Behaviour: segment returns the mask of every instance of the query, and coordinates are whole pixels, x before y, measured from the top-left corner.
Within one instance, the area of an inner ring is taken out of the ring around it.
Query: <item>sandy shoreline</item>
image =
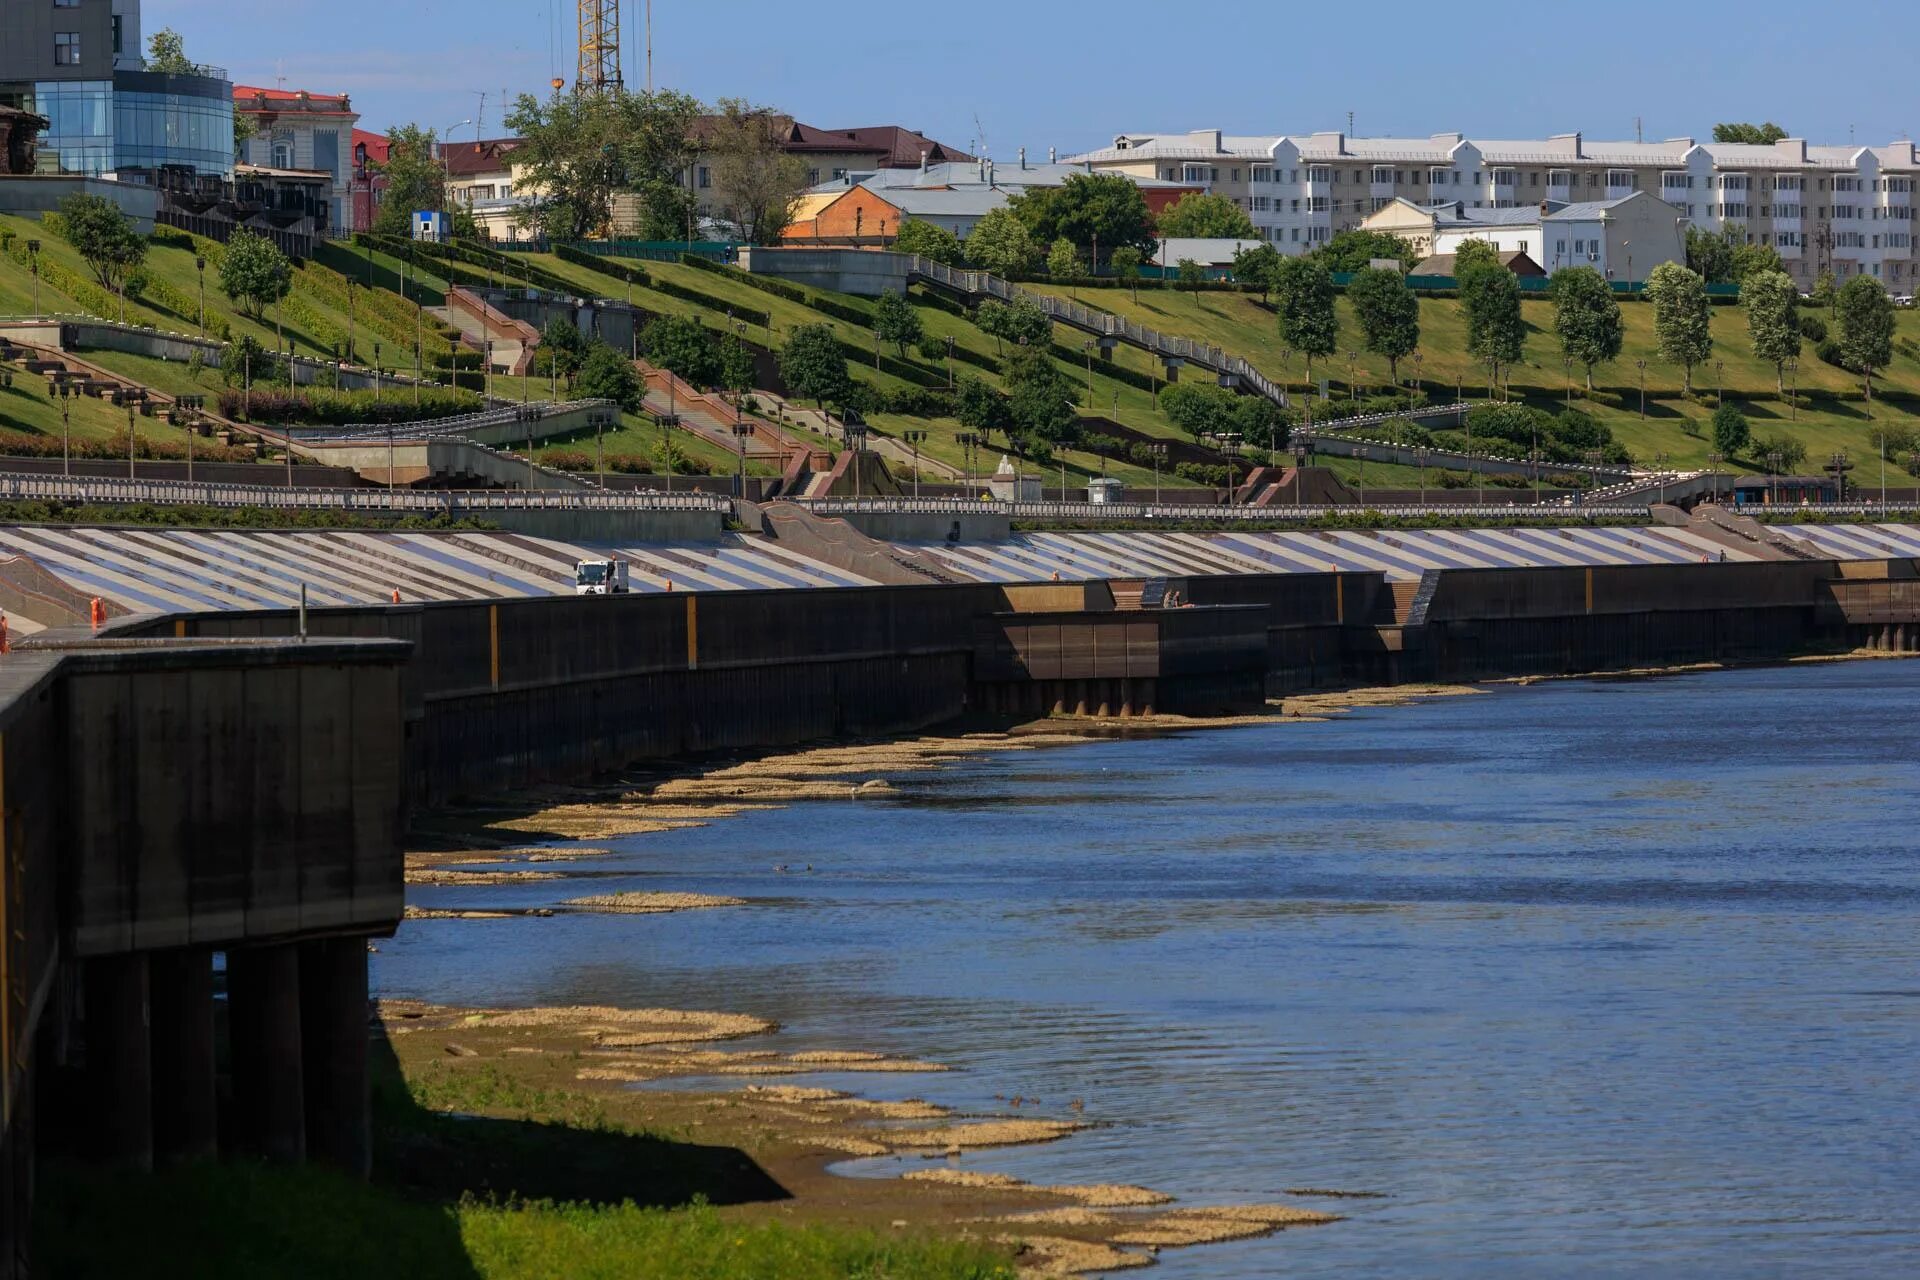
[[[855,1050],[781,1051],[774,1023],[734,1013],[594,1006],[483,1010],[390,999],[379,1004],[380,1021],[403,1071],[430,1091],[459,1095],[465,1082],[498,1096],[502,1078],[516,1082],[512,1096],[548,1099],[554,1109],[577,1114],[584,1099],[601,1126],[678,1135],[704,1145],[736,1148],[791,1195],[791,1201],[733,1205],[722,1211],[748,1217],[795,1214],[854,1225],[920,1228],[985,1239],[1007,1246],[1024,1275],[1055,1276],[1147,1266],[1160,1249],[1236,1239],[1338,1220],[1338,1214],[1296,1205],[1179,1206],[1163,1191],[1132,1185],[1037,1185],[1006,1175],[932,1164],[896,1178],[840,1176],[830,1166],[847,1158],[898,1155],[935,1162],[973,1151],[1060,1140],[1100,1122],[1084,1118],[962,1113],[923,1097],[880,1102],[838,1090],[786,1083],[673,1089],[633,1088],[637,1084],[686,1076],[914,1071],[936,1082],[946,1066]]]

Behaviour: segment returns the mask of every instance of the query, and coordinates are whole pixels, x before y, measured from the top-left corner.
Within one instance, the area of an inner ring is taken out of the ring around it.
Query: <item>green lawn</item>
[[[1596,372],[1596,396],[1588,399],[1575,366],[1572,406],[1595,414],[1640,461],[1664,452],[1675,465],[1705,466],[1712,448],[1709,419],[1714,408],[1716,381],[1724,384],[1727,399],[1748,415],[1755,436],[1785,434],[1805,444],[1811,462],[1844,448],[1858,461],[1876,454],[1863,404],[1818,398],[1805,402],[1792,418],[1785,403],[1751,397],[1775,392],[1775,370],[1752,357],[1740,307],[1714,307],[1711,314],[1716,361],[1694,371],[1695,400],[1682,400],[1682,370],[1661,360],[1654,345],[1651,306],[1630,302],[1621,307],[1626,331],[1621,359]],[[1247,358],[1270,377],[1302,388],[1308,375],[1302,357],[1286,354],[1274,315],[1251,294],[1141,290],[1136,301],[1125,289],[1080,289],[1079,300],[1171,334],[1209,341]],[[1465,352],[1465,321],[1457,299],[1421,299],[1421,362],[1402,362],[1402,379],[1418,376],[1435,397],[1486,398],[1485,373]],[[1552,327],[1552,302],[1528,298],[1522,307],[1530,332],[1526,362],[1511,376],[1514,396],[1551,410],[1567,405],[1568,377]],[[1355,383],[1379,388],[1389,381],[1386,362],[1369,355],[1344,298],[1337,305],[1341,327],[1337,357],[1316,364],[1314,374],[1336,382],[1334,412],[1349,377],[1349,351]],[[1898,351],[1892,368],[1876,378],[1876,389],[1916,397],[1911,403],[1875,403],[1875,421],[1920,429],[1920,358]],[[1861,379],[1816,359],[1809,340],[1800,359],[1797,382],[1800,391],[1855,391]],[[1896,311],[1896,337],[1920,342],[1920,311]],[[1646,360],[1647,418],[1639,417],[1639,360]],[[1066,297],[1073,291],[1037,286],[1042,291]]]

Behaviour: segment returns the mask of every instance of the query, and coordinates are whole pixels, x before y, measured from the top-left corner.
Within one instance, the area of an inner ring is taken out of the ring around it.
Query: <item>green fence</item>
[[[581,241],[567,242],[571,248],[601,256],[672,262],[678,262],[685,253],[720,262],[731,262],[737,254],[738,242],[700,241],[661,241],[615,240],[611,241]]]

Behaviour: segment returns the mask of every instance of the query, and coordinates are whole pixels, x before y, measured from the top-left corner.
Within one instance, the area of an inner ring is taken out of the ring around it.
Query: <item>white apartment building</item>
[[[1809,288],[1821,272],[1878,277],[1896,294],[1915,291],[1915,187],[1920,161],[1912,141],[1880,146],[1822,146],[1791,138],[1766,145],[1700,143],[1686,137],[1658,142],[1593,142],[1574,132],[1535,140],[1479,140],[1448,132],[1424,138],[1351,138],[1342,133],[1238,136],[1205,130],[1181,134],[1121,134],[1111,146],[1066,159],[1099,170],[1201,185],[1242,205],[1263,237],[1287,254],[1307,251],[1401,198],[1418,205],[1457,201],[1469,209],[1512,209],[1552,201],[1572,204],[1614,200],[1638,191],[1658,195],[1693,225],[1715,231],[1736,226],[1743,237],[1774,246],[1801,288]],[[1635,261],[1633,274],[1642,277],[1653,264]]]

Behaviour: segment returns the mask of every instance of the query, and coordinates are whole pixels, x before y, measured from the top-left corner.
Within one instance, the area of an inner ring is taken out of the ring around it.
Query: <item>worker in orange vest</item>
[[[396,605],[401,603],[401,594],[397,586],[392,589],[391,596],[391,603]]]
[[[102,625],[106,618],[104,604],[101,598],[93,597],[90,601],[90,620],[92,628],[96,630]]]

